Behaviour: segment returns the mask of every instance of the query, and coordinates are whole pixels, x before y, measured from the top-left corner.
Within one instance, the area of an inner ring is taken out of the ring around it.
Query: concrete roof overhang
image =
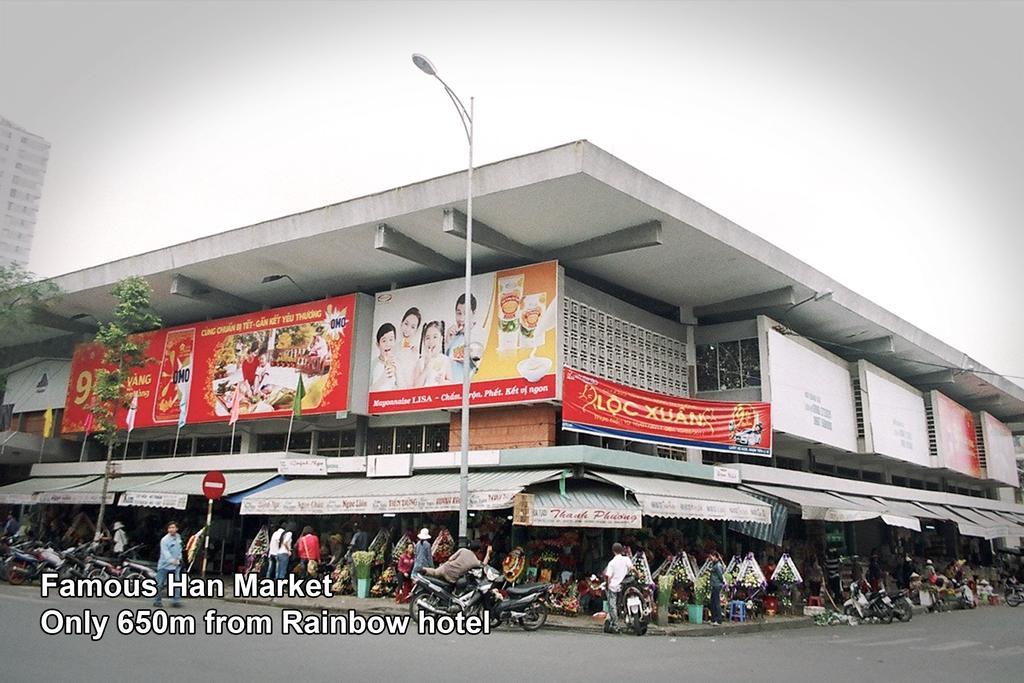
[[[580,242],[651,221],[661,221],[662,245],[577,260],[562,258],[571,273],[610,285],[616,293],[635,292],[637,303],[662,312],[700,307],[788,288],[792,299],[797,301],[831,289],[832,298],[793,308],[785,325],[807,336],[843,345],[892,336],[893,352],[864,356],[834,346],[829,349],[845,357],[863,357],[917,386],[914,378],[948,367],[958,369],[938,388],[971,409],[986,410],[1002,420],[1024,421],[1024,389],[690,198],[643,173],[587,141],[578,141],[479,167],[474,174],[474,218],[546,256]],[[265,275],[288,273],[306,291],[316,296],[382,290],[450,277],[374,247],[378,225],[383,223],[457,264],[463,261],[464,241],[442,230],[444,209],[465,210],[465,175],[463,171],[214,235],[59,276],[54,280],[66,293],[51,309],[65,318],[86,314],[105,320],[114,306],[108,290],[125,275],[144,275],[155,289],[154,306],[168,326],[236,313],[221,305],[170,294],[172,280],[179,274],[236,297],[270,307],[308,299],[285,279],[263,285]],[[34,325],[4,335],[0,348],[28,344],[69,333]],[[483,272],[524,262],[515,256],[478,246],[474,249],[474,270]],[[752,311],[778,315],[778,301]]]

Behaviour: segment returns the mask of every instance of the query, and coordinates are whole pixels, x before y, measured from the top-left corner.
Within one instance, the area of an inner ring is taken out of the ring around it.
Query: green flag
[[[302,412],[301,403],[305,395],[305,391],[301,373],[299,373],[297,385],[295,391],[295,395],[293,403],[293,416],[301,416]]]

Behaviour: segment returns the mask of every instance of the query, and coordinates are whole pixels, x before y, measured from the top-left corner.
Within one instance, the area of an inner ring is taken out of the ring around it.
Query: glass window
[[[318,452],[331,451],[335,451],[338,449],[340,442],[340,431],[320,431],[318,434]]]
[[[731,341],[718,343],[718,363],[720,390],[726,390],[739,389],[743,387],[740,368],[740,349],[738,341]]]
[[[447,452],[449,449],[449,425],[445,424],[436,424],[434,425],[428,425],[424,428],[425,432],[424,439],[425,451],[430,452]]]
[[[743,385],[747,387],[757,387],[761,386],[759,346],[757,337],[740,340],[741,366]]]
[[[173,452],[174,439],[169,440],[153,441],[148,441],[146,449],[146,457],[170,456]],[[180,456],[183,444],[179,441],[178,447]],[[185,442],[184,445],[187,450],[188,442]]]
[[[701,392],[706,391],[715,391],[719,390],[718,374],[717,351],[714,344],[697,345],[696,356],[697,382],[697,390]]]
[[[260,434],[257,438],[257,452],[263,452],[284,451],[286,434],[276,434]]]
[[[394,428],[377,428],[368,430],[367,441],[367,453],[372,455],[387,454],[391,454],[395,452],[394,438],[395,434]]]

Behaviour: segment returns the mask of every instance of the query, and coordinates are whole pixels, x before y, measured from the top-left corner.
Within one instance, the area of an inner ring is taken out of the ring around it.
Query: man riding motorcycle
[[[478,559],[477,554],[481,547],[481,543],[477,540],[473,540],[465,547],[460,548],[445,562],[437,568],[423,568],[421,573],[434,578],[441,578],[452,584],[471,570],[479,567],[490,562],[493,547],[488,546],[483,562]]]

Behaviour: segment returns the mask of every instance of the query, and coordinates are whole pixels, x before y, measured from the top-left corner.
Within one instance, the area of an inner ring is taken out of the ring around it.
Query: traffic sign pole
[[[203,556],[201,568],[201,577],[205,579],[206,575],[208,552],[209,547],[210,529],[212,521],[213,498],[208,499],[208,508],[206,522],[206,532],[204,535],[204,543]]]
[[[212,521],[213,502],[221,497],[226,489],[226,481],[224,475],[218,471],[210,471],[205,476],[202,483],[202,488],[203,494],[208,498],[208,506],[204,538],[203,555],[201,567],[201,576],[205,580],[208,559],[209,543]]]

